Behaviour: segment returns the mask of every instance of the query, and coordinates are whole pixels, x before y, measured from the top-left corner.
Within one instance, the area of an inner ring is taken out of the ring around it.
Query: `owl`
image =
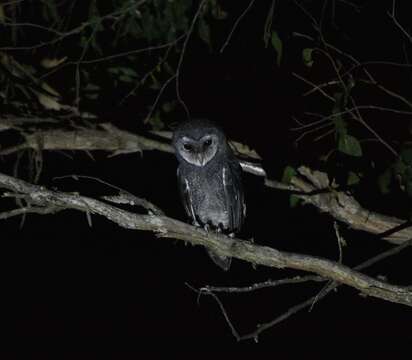
[[[186,212],[195,226],[202,226],[207,230],[211,229],[220,232],[225,232],[231,235],[239,231],[244,221],[246,209],[241,176],[242,171],[239,163],[228,144],[225,135],[222,130],[213,123],[207,120],[191,120],[183,123],[174,131],[172,143],[179,163],[177,171],[178,184],[182,201]],[[208,250],[211,259],[224,270],[228,270],[232,259]]]

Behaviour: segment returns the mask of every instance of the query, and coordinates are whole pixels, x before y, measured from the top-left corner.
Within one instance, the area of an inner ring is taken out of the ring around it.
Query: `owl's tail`
[[[228,271],[230,267],[231,263],[231,257],[229,257],[217,254],[217,253],[210,250],[207,250],[207,251],[209,255],[216,265],[217,265],[225,271]]]

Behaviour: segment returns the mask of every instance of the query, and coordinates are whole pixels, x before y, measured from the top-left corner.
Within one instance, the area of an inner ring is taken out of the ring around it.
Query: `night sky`
[[[204,249],[169,239],[158,239],[151,233],[125,230],[101,217],[93,216],[90,228],[85,214],[70,210],[47,216],[28,215],[21,230],[19,218],[1,222],[0,262],[2,274],[2,308],[0,316],[4,337],[40,343],[67,344],[68,339],[90,346],[103,339],[121,340],[123,350],[159,350],[196,348],[200,353],[221,346],[235,350],[270,348],[276,354],[283,355],[302,347],[309,351],[321,351],[329,344],[344,348],[349,344],[360,344],[366,350],[384,343],[393,346],[412,341],[410,327],[412,313],[408,307],[361,296],[353,289],[343,286],[314,305],[311,311],[304,310],[262,334],[257,345],[253,341],[237,344],[215,301],[206,295],[199,298],[186,284],[199,288],[206,285],[238,286],[304,274],[297,271],[257,268],[235,259],[229,272],[223,272],[209,258]],[[309,29],[300,10],[280,6],[274,18],[274,26],[284,41],[284,56],[281,67],[276,66],[276,53],[272,47],[265,48],[262,38],[264,21],[271,1],[257,1],[239,25],[225,51],[212,53],[205,44],[194,38],[189,44],[181,72],[181,94],[193,117],[207,117],[221,125],[229,138],[244,143],[257,150],[270,177],[280,179],[286,165],[308,164],[314,167],[320,166],[318,155],[335,144],[333,135],[317,143],[307,139],[296,145],[297,134],[289,129],[294,126],[293,117],[302,117],[303,112],[316,107],[311,101],[321,101],[316,97],[303,98],[301,94],[309,88],[292,75],[292,71],[310,77],[309,71],[302,62],[301,49],[306,46],[304,40],[293,38],[292,31],[302,32]],[[60,176],[74,174],[94,176],[151,201],[173,218],[186,220],[178,194],[176,180],[177,162],[173,155],[154,151],[110,157],[104,152],[93,152],[94,161],[86,153],[73,152],[68,154],[45,152],[43,172],[39,182],[47,187],[94,197],[115,193],[102,184],[86,179],[53,179]],[[245,226],[239,237],[282,250],[314,255],[338,260],[338,251],[332,218],[309,206],[289,207],[289,194],[265,187],[262,179],[249,174],[243,174],[248,213]],[[340,45],[363,61],[381,60],[401,61],[404,43],[385,14],[390,2],[382,1],[381,8],[372,1],[365,1],[366,6],[349,24],[342,21],[351,14],[343,6],[338,20],[342,28]],[[257,324],[273,319],[321,290],[323,283],[307,283],[266,289],[246,294],[225,294],[220,296],[234,325],[241,334],[254,330]],[[111,121],[121,128],[143,133],[144,128],[137,124],[146,112],[132,99],[122,106],[118,105],[119,94],[108,89],[105,100],[96,111],[103,121]],[[343,224],[339,227],[348,244],[343,253],[344,263],[352,267],[393,246],[371,235],[353,231]],[[380,196],[376,184],[365,182],[356,191],[356,197],[366,207],[389,214],[407,214],[410,201]],[[400,285],[410,285],[411,249],[402,252],[365,271],[370,276],[385,275],[389,282]],[[229,16],[228,20],[217,24],[212,34],[218,48],[249,1],[221,1]],[[388,114],[377,113],[375,127],[388,135],[405,134],[406,122],[388,126]],[[404,90],[411,79],[395,70],[390,75],[376,67],[380,79]],[[365,159],[380,162],[391,158],[384,149],[376,145],[365,148]],[[329,71],[321,59],[315,59],[312,75]],[[177,123],[185,118],[184,110],[178,108],[169,123]],[[365,95],[360,92],[358,97],[378,104],[380,95]],[[10,174],[14,158],[4,159],[4,172]],[[172,99],[175,93],[173,86],[164,93],[165,99]],[[363,163],[349,161],[350,166],[363,166]],[[130,211],[144,211],[125,206]]]

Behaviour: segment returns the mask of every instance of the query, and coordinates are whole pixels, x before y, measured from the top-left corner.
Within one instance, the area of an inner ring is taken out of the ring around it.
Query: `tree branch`
[[[49,190],[44,187],[31,184],[21,180],[0,173],[0,187],[24,196],[29,201],[37,206],[53,207],[78,210],[91,214],[97,214],[103,216],[124,228],[138,230],[151,231],[161,238],[172,238],[187,241],[194,245],[201,245],[227,256],[236,258],[260,265],[276,268],[289,268],[314,273],[342,284],[355,288],[364,294],[397,303],[412,306],[412,291],[406,288],[389,284],[372,278],[333,261],[317,257],[279,251],[271,247],[261,246],[239,239],[233,239],[218,233],[209,233],[204,230],[165,216],[143,215],[131,213],[100,201],[84,196]]]
[[[259,160],[260,156],[255,151],[244,145],[236,142],[230,142],[239,158],[244,171],[265,178],[265,185],[272,188],[294,192],[308,204],[312,205],[325,212],[354,229],[380,235],[384,239],[395,244],[400,244],[412,238],[412,229],[407,221],[377,213],[364,208],[351,196],[344,192],[333,188],[330,183],[327,174],[319,171],[314,171],[306,167],[298,168],[299,175],[292,178],[290,184],[285,184],[268,178],[266,173],[261,164],[243,159]],[[122,130],[109,123],[105,123],[94,129],[60,130],[39,130],[32,134],[25,135],[25,142],[11,147],[0,150],[0,155],[8,155],[28,148],[36,150],[81,150],[85,151],[102,150],[111,152],[115,155],[153,150],[171,153],[175,152],[169,142],[172,132],[157,132],[153,134],[158,138],[152,138]]]
[[[336,219],[347,224],[353,229],[360,230],[379,235],[384,239],[392,243],[400,244],[412,238],[412,230],[408,221],[380,214],[363,208],[353,197],[342,191],[336,191],[330,182],[326,173],[312,170],[306,167],[300,167],[298,170],[301,176],[296,176],[291,179],[291,183],[296,190],[310,194],[308,195],[298,195],[306,202],[315,206],[324,212],[328,213]],[[405,224],[407,227],[403,228]]]
[[[308,307],[312,308],[315,303],[322,299],[328,294],[340,285],[335,282],[329,282],[321,291],[321,292],[290,308],[284,313],[272,320],[263,324],[259,324],[255,330],[244,335],[240,335],[232,323],[224,307],[217,294],[218,292],[231,293],[241,293],[250,292],[263,289],[276,287],[280,285],[302,283],[310,281],[323,282],[328,280],[320,276],[314,275],[307,275],[307,276],[282,279],[272,281],[271,280],[242,287],[225,287],[207,286],[197,289],[189,285],[189,287],[200,295],[204,294],[212,296],[219,306],[221,311],[235,338],[239,341],[249,339],[253,339],[257,341],[260,334],[300,311]],[[359,271],[375,264],[384,259],[397,254],[407,247],[412,246],[412,239],[403,244],[382,253],[354,267],[354,269]]]

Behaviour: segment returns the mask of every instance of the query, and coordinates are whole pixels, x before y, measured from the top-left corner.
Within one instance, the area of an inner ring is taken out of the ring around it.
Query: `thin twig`
[[[159,215],[164,215],[163,211],[152,203],[145,199],[140,198],[121,188],[108,182],[96,177],[76,174],[71,174],[62,176],[54,177],[53,180],[58,180],[70,178],[75,180],[84,179],[89,179],[103,184],[111,188],[119,191],[119,195],[111,196],[101,196],[104,200],[119,204],[128,204],[134,206],[140,206],[144,208],[154,214]]]
[[[322,299],[340,285],[332,281],[322,288],[322,290],[316,295],[290,308],[285,312],[271,321],[257,326],[256,330],[241,336],[239,334],[230,321],[226,311],[226,309],[223,314],[227,323],[231,327],[232,333],[238,341],[250,339],[257,341],[260,334],[266,331],[300,311],[308,307],[311,312],[315,303]],[[237,288],[227,287],[213,287],[209,286],[202,288],[207,290],[212,293],[217,292],[237,293],[248,292],[263,288],[271,287],[270,283],[276,286],[286,283],[286,284],[293,283],[293,278],[291,279],[282,279],[274,282],[270,281],[262,283],[254,284],[250,286]],[[363,270],[381,261],[399,253],[406,248],[412,246],[412,238],[409,241],[392,249],[386,251],[361,263],[354,268],[357,270]],[[306,276],[301,278],[303,283],[305,281],[325,281],[326,279],[319,276]],[[218,297],[217,296],[213,298],[217,301]],[[193,288],[194,291],[200,291]]]
[[[325,278],[319,276],[313,275],[308,275],[306,276],[297,276],[292,278],[288,278],[276,280],[268,280],[263,282],[255,283],[251,285],[240,287],[232,287],[210,286],[208,285],[201,288],[200,290],[205,290],[213,292],[238,293],[246,293],[268,288],[271,288],[283,285],[286,285],[302,283],[313,281],[317,282],[321,281],[325,281]]]
[[[311,92],[315,91],[319,91],[322,95],[333,102],[337,102],[335,101],[337,100],[328,94],[323,90],[321,85],[317,85],[310,81],[306,79],[302,76],[294,72],[292,72],[292,75],[306,83],[313,87],[313,89],[311,89]],[[306,95],[308,94],[304,94],[304,96]]]
[[[234,24],[229,34],[220,50],[220,53],[224,53],[223,52],[229,43],[237,27],[241,21],[245,16],[254,4],[255,0],[251,0],[247,7],[237,19]]]
[[[175,76],[176,80],[175,85],[176,91],[176,95],[179,102],[183,107],[186,113],[188,119],[190,118],[190,114],[189,110],[187,106],[183,100],[180,93],[180,75],[182,67],[183,61],[185,55],[188,42],[193,31],[195,25],[204,5],[208,0],[202,0],[200,3],[198,8],[193,18],[188,31],[185,38],[182,49],[177,66]]]

